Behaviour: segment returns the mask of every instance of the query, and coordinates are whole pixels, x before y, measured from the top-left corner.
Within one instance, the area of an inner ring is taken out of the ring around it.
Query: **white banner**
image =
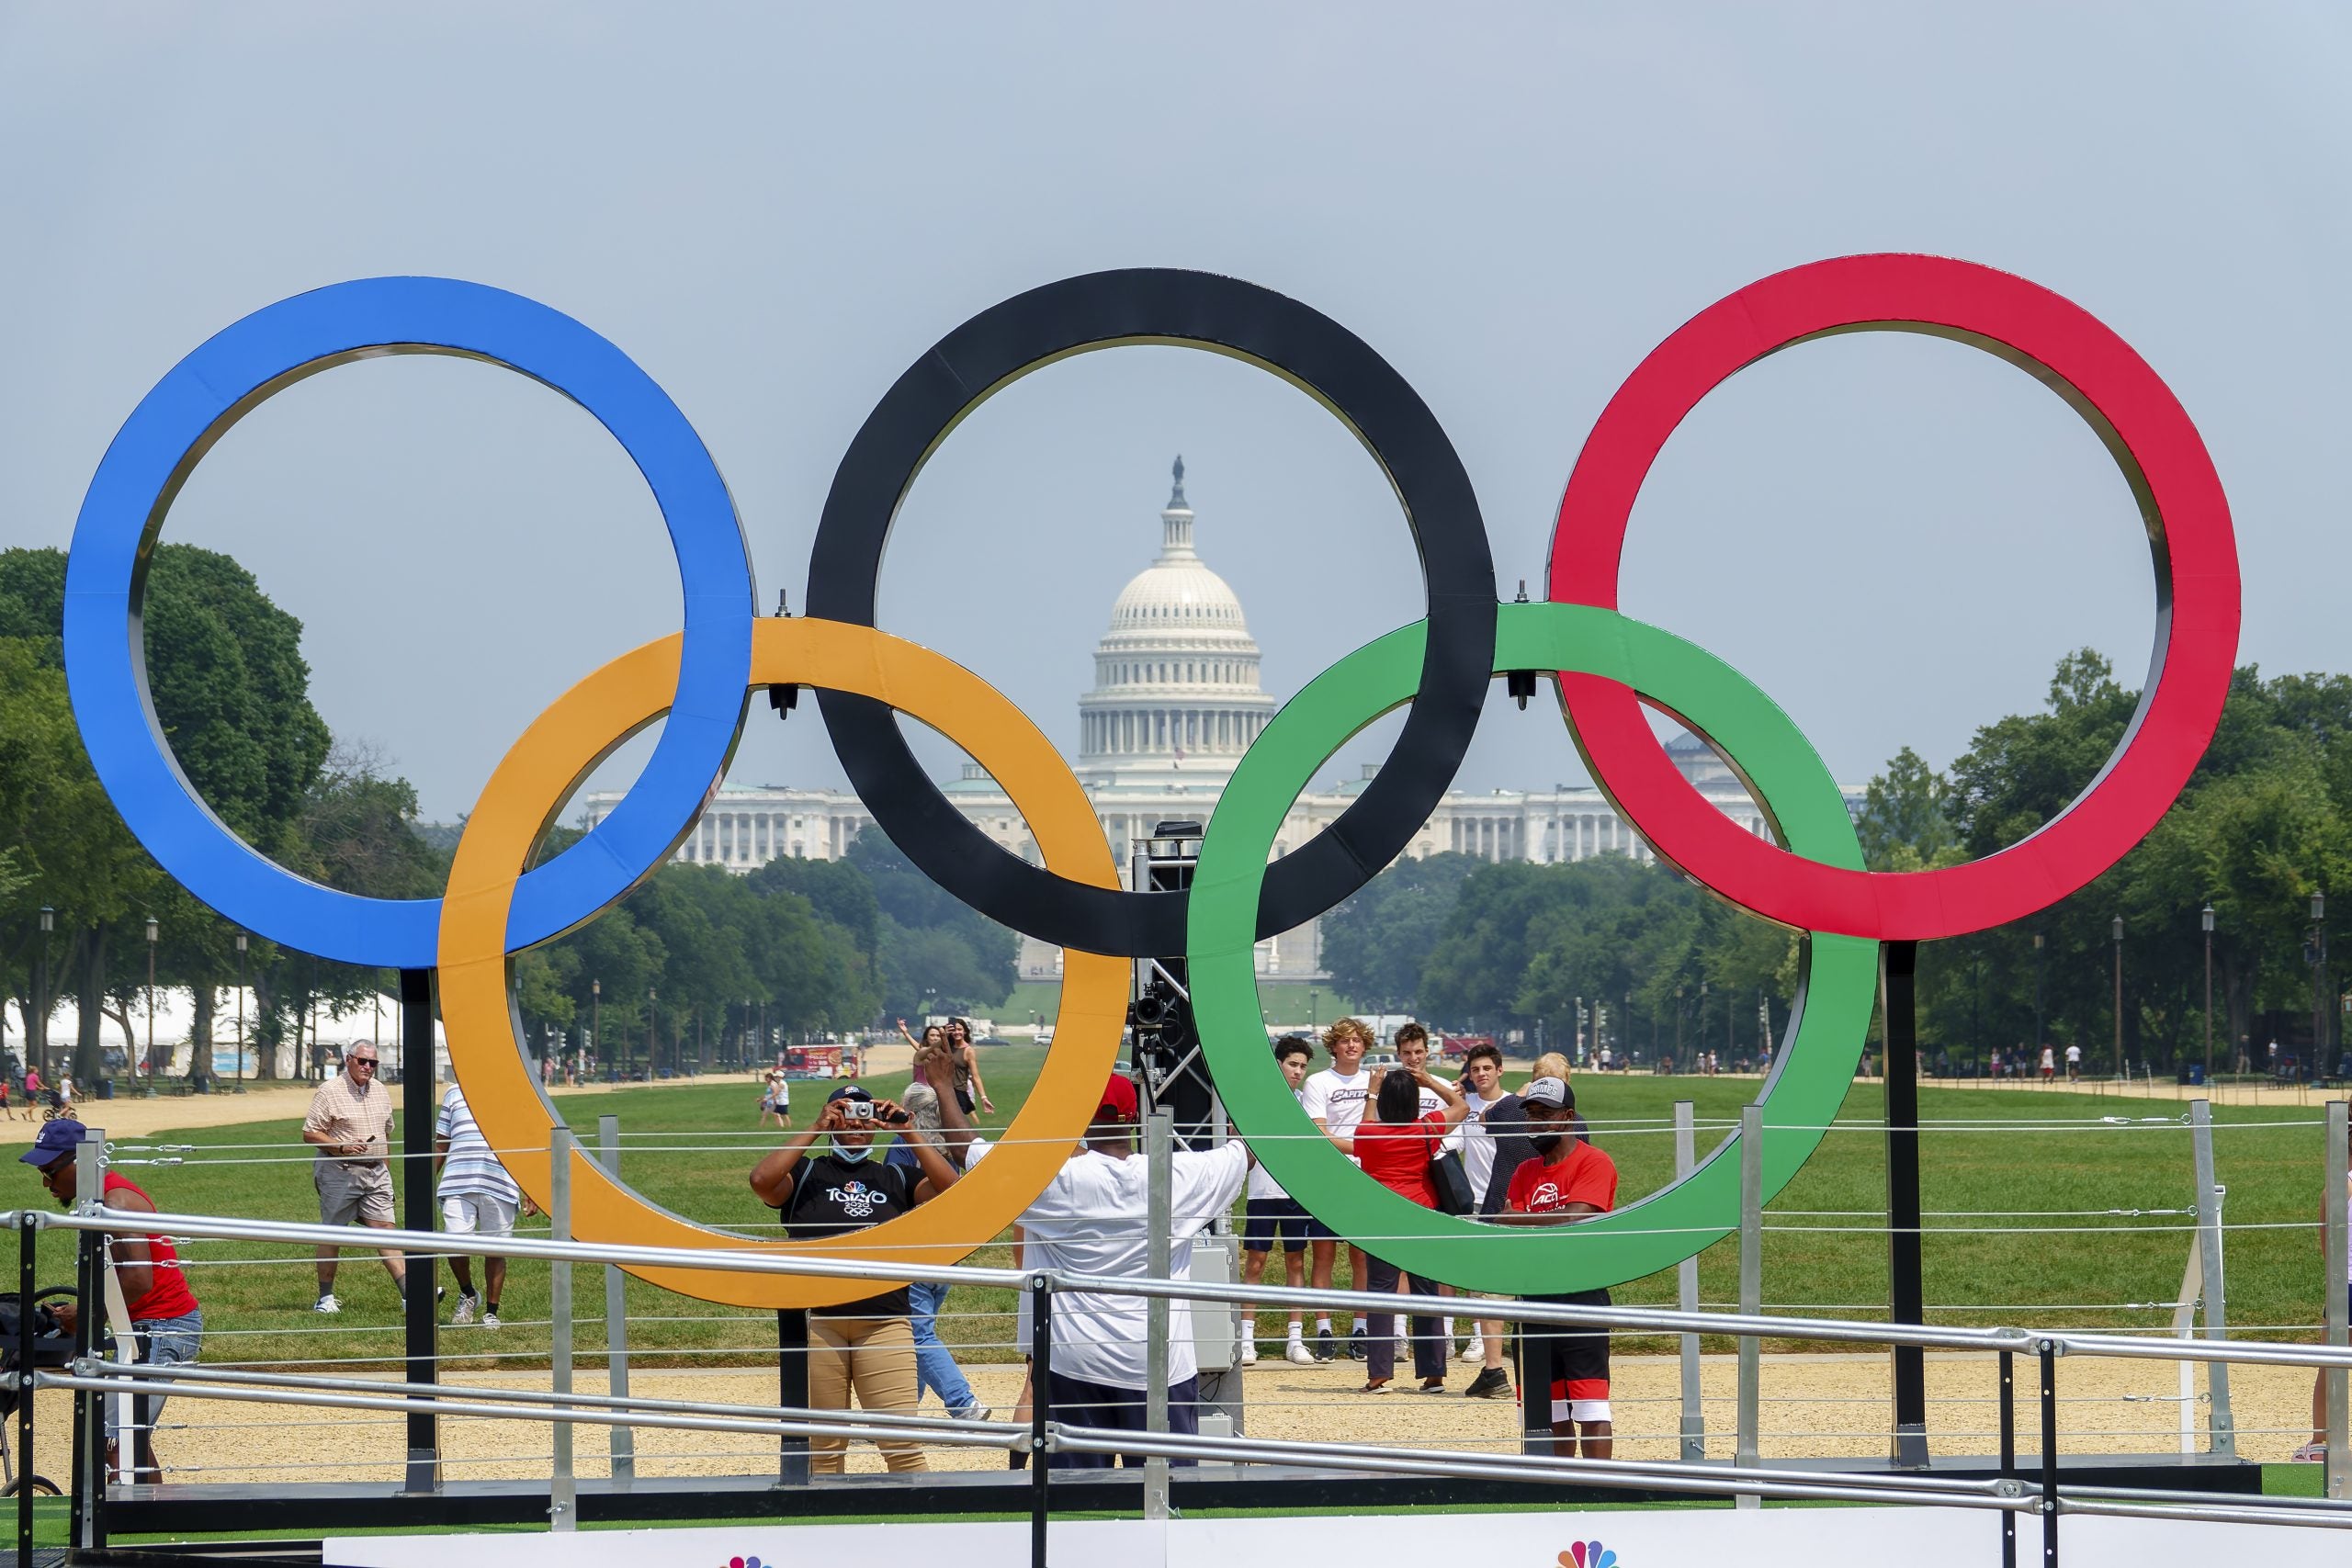
[[[1941,1508],[1782,1506],[1741,1512],[1731,1509],[1568,1509],[1541,1513],[1104,1521],[1074,1520],[1051,1527],[1052,1562],[1075,1568],[1299,1568],[1300,1563],[1435,1564],[1469,1560],[1485,1568],[1999,1568],[1999,1518],[1990,1512]],[[1029,1528],[1026,1522],[811,1525],[584,1531],[571,1534],[336,1538],[324,1542],[325,1568],[831,1568],[879,1553],[895,1562],[944,1562],[956,1568],[1029,1568]],[[2060,1527],[2066,1568],[2143,1568],[2165,1561],[2234,1562],[2267,1568],[2343,1568],[2352,1539],[2334,1529],[2066,1517]],[[2041,1545],[2039,1519],[2019,1517],[2018,1562],[2038,1563]]]

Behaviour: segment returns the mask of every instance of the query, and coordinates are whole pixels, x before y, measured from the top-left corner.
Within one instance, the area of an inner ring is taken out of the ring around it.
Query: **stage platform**
[[[395,1484],[117,1486],[105,1509],[108,1537],[316,1529],[323,1535],[383,1529],[474,1528],[545,1523],[548,1494],[544,1483],[456,1481],[429,1495],[406,1492]],[[1027,1471],[932,1472],[839,1476],[792,1486],[763,1476],[578,1481],[578,1517],[583,1524],[1027,1514],[1034,1497]],[[1374,1485],[1385,1506],[1599,1507],[1693,1498],[1652,1488],[1382,1476],[1305,1467],[1215,1465],[1171,1471],[1170,1505],[1179,1511],[1261,1507],[1346,1509],[1362,1504]],[[2059,1461],[2061,1484],[2257,1495],[2263,1483],[2260,1465],[2199,1455],[2071,1455]],[[1143,1505],[1140,1471],[1056,1472],[1053,1486],[1055,1513],[1138,1512]],[[1886,1465],[1854,1460],[1773,1460],[1776,1468],[1830,1475],[1897,1473]],[[1904,1474],[1980,1480],[1999,1473],[1993,1460],[1958,1455]],[[2021,1453],[2016,1472],[2030,1486],[2038,1483],[2039,1457]],[[256,1547],[261,1555],[281,1557],[284,1542]]]

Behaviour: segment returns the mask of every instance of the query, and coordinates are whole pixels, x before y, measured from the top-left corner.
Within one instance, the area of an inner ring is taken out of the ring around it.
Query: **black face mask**
[[[1530,1141],[1539,1156],[1547,1157],[1555,1152],[1564,1141],[1564,1134],[1555,1133],[1531,1134]]]

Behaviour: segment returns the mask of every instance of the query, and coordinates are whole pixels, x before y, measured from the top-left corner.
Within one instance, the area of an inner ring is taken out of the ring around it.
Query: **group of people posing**
[[[1315,1044],[1303,1035],[1283,1035],[1272,1049],[1301,1107],[1317,1128],[1373,1179],[1420,1207],[1450,1209],[1495,1224],[1570,1224],[1614,1208],[1618,1178],[1612,1160],[1587,1139],[1563,1055],[1538,1057],[1528,1082],[1516,1093],[1502,1089],[1502,1054],[1489,1043],[1470,1049],[1458,1083],[1430,1072],[1429,1032],[1408,1022],[1395,1036],[1396,1066],[1366,1068],[1364,1061],[1376,1041],[1369,1025],[1346,1017],[1322,1032],[1329,1066],[1311,1072]],[[1419,1393],[1442,1395],[1454,1343],[1453,1315],[1437,1305],[1453,1288],[1402,1271],[1379,1257],[1379,1246],[1345,1241],[1289,1197],[1270,1171],[1254,1167],[1250,1177],[1243,1230],[1245,1283],[1261,1281],[1277,1243],[1284,1249],[1285,1283],[1329,1289],[1343,1244],[1356,1289],[1413,1298],[1408,1334]],[[1565,1451],[1608,1458],[1611,1443],[1606,1334],[1537,1332],[1548,1348],[1554,1430]],[[1288,1318],[1283,1355],[1299,1365],[1344,1358],[1366,1364],[1365,1393],[1385,1393],[1394,1386],[1397,1339],[1394,1314],[1355,1314],[1343,1342],[1327,1314],[1317,1314],[1311,1343],[1301,1314]],[[1469,1336],[1459,1355],[1480,1368],[1464,1393],[1471,1398],[1515,1397],[1505,1355],[1510,1314],[1482,1304],[1468,1309]],[[1607,1305],[1606,1290],[1542,1299],[1567,1304]],[[1247,1314],[1253,1330],[1240,1352],[1245,1365],[1259,1360],[1254,1314]],[[1469,1292],[1463,1299],[1489,1303],[1498,1298]]]
[[[1295,1034],[1274,1043],[1274,1057],[1312,1122],[1374,1180],[1423,1207],[1440,1206],[1433,1166],[1456,1159],[1470,1214],[1497,1224],[1569,1224],[1614,1207],[1615,1166],[1584,1137],[1564,1058],[1548,1055],[1517,1094],[1501,1089],[1502,1057],[1492,1045],[1470,1053],[1460,1086],[1430,1071],[1428,1033],[1410,1024],[1396,1037],[1397,1066],[1367,1068],[1372,1030],[1348,1018],[1322,1033],[1329,1066],[1311,1073],[1316,1044]],[[854,1083],[834,1089],[820,1116],[757,1162],[749,1184],[796,1240],[868,1229],[933,1200],[985,1158],[990,1145],[970,1121],[986,1098],[966,1077],[954,1037],[934,1028],[915,1043],[913,1081],[904,1103],[877,1099]],[[1148,1177],[1136,1147],[1138,1094],[1130,1077],[1112,1076],[1079,1146],[1017,1222],[1015,1266],[1110,1278],[1145,1278],[1149,1270]],[[944,1287],[914,1285],[810,1312],[808,1345],[811,1406],[911,1415],[926,1390],[937,1392],[952,1416],[988,1418],[935,1331]],[[1246,1193],[1245,1280],[1257,1284],[1280,1243],[1292,1285],[1331,1286],[1342,1240],[1289,1197],[1238,1136],[1214,1149],[1176,1153],[1170,1161],[1170,1277],[1188,1278],[1193,1245]],[[1144,1297],[1114,1292],[1057,1292],[1047,1392],[1058,1420],[1140,1432],[1151,1382]],[[1534,1374],[1548,1378],[1558,1451],[1608,1458],[1611,1451],[1607,1334],[1535,1331]],[[1369,1247],[1348,1243],[1353,1288],[1412,1300],[1408,1334],[1420,1391],[1443,1393],[1452,1339],[1437,1314],[1441,1284],[1405,1273],[1381,1258],[1376,1238]],[[1343,1342],[1328,1315],[1317,1315],[1311,1344],[1301,1316],[1290,1317],[1284,1355],[1301,1364],[1348,1359],[1365,1363],[1364,1393],[1387,1393],[1396,1380],[1396,1314],[1356,1315]],[[1198,1431],[1198,1371],[1187,1303],[1170,1303],[1165,1381],[1168,1430]],[[1466,1394],[1502,1399],[1514,1393],[1504,1355],[1512,1314],[1494,1297],[1476,1297],[1467,1359],[1481,1363]],[[891,1470],[925,1468],[919,1442],[884,1438],[876,1442]],[[822,1473],[842,1469],[844,1441],[812,1438],[812,1468]],[[1035,1349],[1026,1298],[1015,1338],[1025,1357]],[[1606,1305],[1609,1293],[1598,1291],[1542,1300]],[[1110,1463],[1103,1456],[1054,1455],[1057,1467]],[[1261,1359],[1248,1309],[1243,1363]],[[1025,1383],[1015,1414],[1024,1421],[1035,1388]]]

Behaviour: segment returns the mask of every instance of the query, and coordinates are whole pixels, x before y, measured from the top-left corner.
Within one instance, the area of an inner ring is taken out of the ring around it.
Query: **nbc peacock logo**
[[[1572,1542],[1569,1549],[1559,1553],[1557,1560],[1559,1568],[1615,1568],[1619,1555],[1598,1540]]]

